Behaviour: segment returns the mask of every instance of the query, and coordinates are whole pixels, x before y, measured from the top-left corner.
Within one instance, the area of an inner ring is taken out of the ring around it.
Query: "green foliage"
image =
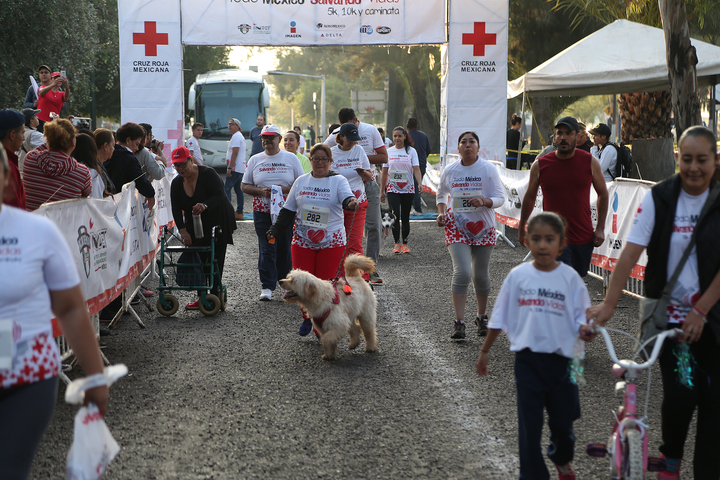
[[[555,3],[553,10],[566,12],[572,16],[572,23],[573,27],[579,26],[589,20],[595,20],[608,24],[619,19],[624,19],[662,29],[662,23],[658,0],[546,0],[550,3]],[[685,6],[691,35],[717,45],[720,38],[720,2],[716,0],[685,0]]]
[[[321,47],[291,48],[281,50],[278,54],[278,71],[316,75],[326,75],[326,114],[328,124],[335,121],[339,108],[350,105],[350,90],[384,90],[389,80],[390,90],[399,98],[391,98],[387,129],[403,123],[410,116],[415,116],[420,124],[420,128],[428,134],[433,145],[439,144],[440,59],[439,46],[391,46],[387,47],[369,46],[325,46]],[[296,125],[314,123],[315,117],[312,100],[312,93],[317,92],[318,104],[320,100],[320,81],[307,78],[284,76],[269,76],[268,80],[275,88],[275,92],[281,101],[287,103],[294,111]],[[288,115],[288,105],[278,106],[277,102],[272,102],[271,115],[278,121],[280,111]]]
[[[508,76],[511,80],[519,77],[603,26],[600,22],[591,18],[584,18],[573,29],[573,17],[568,11],[561,9],[551,9],[548,0],[510,0]],[[547,134],[562,111],[578,99],[578,97],[543,97],[533,99],[532,106],[534,113],[532,148],[541,148],[541,141],[537,131],[538,126],[544,140],[548,141]],[[509,102],[509,108],[515,109],[519,114],[520,102]]]
[[[0,43],[4,51],[0,58],[0,68],[4,76],[4,88],[0,90],[0,107],[5,108],[21,108],[30,83],[28,76],[37,74],[39,64],[48,64],[52,70],[67,70],[71,91],[71,108],[74,103],[84,103],[90,96],[90,76],[98,48],[98,31],[102,20],[90,0],[48,0],[40,2],[31,0],[4,1],[0,10]]]

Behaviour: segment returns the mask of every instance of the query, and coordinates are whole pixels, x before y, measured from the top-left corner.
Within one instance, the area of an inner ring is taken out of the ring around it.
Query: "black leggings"
[[[25,480],[29,475],[34,457],[41,439],[51,420],[57,395],[58,377],[54,377],[50,379],[7,389],[0,388],[0,465],[2,469],[0,476],[3,480]]]
[[[413,193],[398,194],[389,192],[387,195],[387,200],[396,218],[396,220],[392,227],[392,231],[395,243],[399,243],[400,233],[400,223],[402,223],[402,243],[406,244],[409,235],[410,229],[409,219],[414,197]]]

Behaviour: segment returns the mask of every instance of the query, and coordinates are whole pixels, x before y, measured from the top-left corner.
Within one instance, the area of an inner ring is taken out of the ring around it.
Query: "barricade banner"
[[[648,182],[640,182],[621,179],[607,184],[609,193],[609,205],[605,231],[605,241],[601,246],[594,249],[591,263],[607,270],[613,271],[633,225],[636,213],[646,193],[653,186]],[[647,261],[647,255],[645,250],[631,272],[631,277],[643,280]]]
[[[441,106],[440,118],[441,128],[440,156],[444,159],[449,152],[457,154],[458,138],[463,131],[474,131],[479,137],[480,155],[485,158],[505,162],[506,136],[508,33],[508,0],[482,0],[484,1],[450,2],[448,46],[442,49]]]
[[[125,287],[147,267],[155,255],[158,245],[159,227],[173,225],[169,189],[170,184],[167,178],[153,182],[157,195],[156,208],[149,210],[136,190],[134,182],[125,185],[121,193],[104,199],[77,199],[50,203],[42,206],[35,212],[52,220],[57,226],[70,247],[80,277],[82,289],[91,315],[98,312],[120,294]]]
[[[148,123],[152,125],[154,137],[165,142],[164,153],[169,159],[172,149],[183,145],[183,80],[180,14],[180,0],[151,1],[145,0],[124,0],[118,2],[120,79],[121,91],[121,122]]]
[[[366,2],[359,0],[332,1],[328,0],[195,0],[191,2],[182,2],[182,43],[190,45],[253,45],[257,46],[290,45],[419,44],[423,43],[440,44],[446,42],[445,25],[446,0],[401,0]],[[506,96],[505,92],[502,96],[503,103]]]
[[[609,195],[609,203],[605,229],[605,242],[593,252],[591,263],[606,270],[613,271],[633,224],[635,215],[648,189],[652,187],[653,183],[628,179],[619,179],[607,184]],[[506,195],[506,202],[495,210],[497,222],[518,229],[522,202],[527,191],[529,180],[529,170],[511,170],[504,167],[502,163],[493,161],[500,175]],[[441,174],[440,164],[428,167],[423,182],[424,191],[436,194]],[[647,257],[644,251],[631,273],[632,277],[643,281]],[[597,224],[597,213],[596,209],[597,195],[591,187],[590,203],[593,224]],[[532,214],[542,212],[542,189],[539,189]],[[449,162],[457,161],[457,157],[449,156]]]

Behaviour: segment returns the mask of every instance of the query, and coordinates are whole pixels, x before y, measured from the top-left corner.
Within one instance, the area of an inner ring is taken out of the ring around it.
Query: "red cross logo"
[[[144,33],[133,33],[133,44],[140,44],[145,45],[145,56],[157,56],[157,45],[169,45],[169,37],[167,33],[157,33],[156,28],[156,21],[144,21]]]
[[[496,45],[496,34],[492,33],[485,33],[485,22],[474,22],[474,33],[464,33],[462,36],[462,45],[473,45],[473,56],[485,56],[485,45]]]

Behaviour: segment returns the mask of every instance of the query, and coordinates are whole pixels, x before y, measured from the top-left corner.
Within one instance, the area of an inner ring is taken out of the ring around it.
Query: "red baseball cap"
[[[193,156],[187,147],[181,146],[173,150],[171,156],[172,160],[172,164],[183,163]]]
[[[56,71],[51,74],[51,78],[60,77],[61,75],[62,74],[58,71]]]

